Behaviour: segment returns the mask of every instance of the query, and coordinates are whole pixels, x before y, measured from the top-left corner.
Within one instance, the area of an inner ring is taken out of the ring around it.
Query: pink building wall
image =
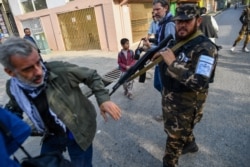
[[[118,4],[114,4],[113,0],[92,0],[84,1],[80,0],[76,0],[70,2],[63,6],[49,9],[45,9],[25,14],[21,15],[15,16],[15,20],[20,34],[22,36],[24,35],[23,30],[22,21],[29,19],[36,18],[40,18],[41,23],[45,34],[46,39],[51,50],[65,50],[64,42],[63,39],[62,34],[58,20],[57,14],[60,14],[70,12],[77,10],[84,9],[91,7],[94,7],[96,18],[99,36],[101,48],[103,50],[116,51],[120,50],[120,39],[124,37],[128,38],[132,42],[132,33],[131,29],[129,9],[126,5],[122,6]]]

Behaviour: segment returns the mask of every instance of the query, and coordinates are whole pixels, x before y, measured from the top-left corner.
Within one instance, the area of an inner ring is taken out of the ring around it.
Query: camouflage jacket
[[[52,110],[73,134],[76,141],[82,149],[86,150],[92,142],[95,135],[96,129],[96,112],[94,106],[91,102],[81,91],[79,84],[83,83],[89,87],[92,91],[96,98],[99,105],[106,101],[110,100],[108,92],[105,88],[101,78],[97,73],[96,70],[92,70],[84,67],[79,67],[79,66],[64,62],[55,61],[53,62],[44,63],[49,72],[48,86],[46,90],[46,93],[49,105]],[[21,116],[23,112],[18,105],[10,91],[10,81],[8,81],[6,86],[7,92],[10,98],[9,102],[6,106],[9,110],[14,111],[17,115]]]
[[[213,81],[214,74],[218,55],[218,50],[215,44],[212,43],[209,39],[202,35],[201,35],[185,44],[175,52],[176,59],[169,67],[163,62],[160,63],[160,67],[163,85],[165,89],[170,92],[206,92],[208,88],[208,84]]]

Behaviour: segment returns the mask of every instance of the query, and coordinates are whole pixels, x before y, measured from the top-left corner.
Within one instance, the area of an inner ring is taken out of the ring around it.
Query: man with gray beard
[[[95,70],[60,61],[46,62],[41,61],[37,48],[30,42],[24,39],[18,38],[8,38],[0,47],[0,61],[3,66],[5,71],[11,78],[7,82],[6,89],[10,99],[6,107],[22,118],[23,111],[25,112],[34,125],[37,131],[44,134],[42,141],[41,154],[55,151],[64,152],[67,148],[72,163],[76,167],[92,167],[92,155],[93,151],[92,144],[96,131],[96,113],[94,105],[91,102],[82,92],[79,86],[80,82],[86,85],[91,89],[97,100],[102,115],[106,121],[108,113],[114,120],[118,120],[121,116],[121,110],[116,104],[110,101],[109,92],[105,88],[101,78]]]

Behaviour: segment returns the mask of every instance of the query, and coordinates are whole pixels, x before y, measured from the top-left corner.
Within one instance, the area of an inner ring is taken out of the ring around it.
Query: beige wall
[[[121,48],[120,43],[120,39],[123,38],[128,38],[130,40],[130,44],[132,41],[132,35],[131,24],[129,8],[127,5],[119,6],[118,4],[115,8],[115,18],[114,18],[116,22],[117,23],[115,29],[116,27],[118,43],[117,44],[120,51]]]
[[[54,30],[51,18],[48,14],[47,16],[44,16],[40,17],[41,23],[42,25],[46,25],[47,26],[43,26],[44,34],[45,32],[46,39],[50,39],[46,42],[48,42],[48,46],[49,45],[51,50],[57,50],[58,46],[57,45],[56,39],[54,34]]]
[[[103,50],[117,51],[120,50],[120,39],[124,37],[128,38],[132,41],[131,27],[130,22],[129,9],[126,5],[122,6],[113,3],[113,0],[90,0],[82,2],[82,0],[76,0],[70,2],[63,6],[51,9],[46,9],[21,15],[15,16],[15,19],[20,35],[23,36],[23,28],[21,22],[28,19],[36,18],[40,18],[43,29],[50,48],[53,50],[65,50],[65,48],[58,20],[57,15],[58,14],[69,12],[76,10],[85,9],[90,7],[94,7],[95,11],[98,29],[101,48]]]
[[[109,50],[108,37],[106,24],[105,26],[105,18],[103,14],[104,13],[104,9],[103,5],[99,5],[95,7],[95,11],[97,23],[99,37],[101,46],[101,50]]]

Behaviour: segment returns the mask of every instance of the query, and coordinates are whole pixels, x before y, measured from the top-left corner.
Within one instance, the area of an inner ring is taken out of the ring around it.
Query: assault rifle
[[[151,59],[154,55],[156,53],[167,46],[168,46],[168,43],[173,39],[174,39],[172,35],[170,35],[167,37],[157,45],[157,47],[152,48],[147,51],[130,69],[124,74],[112,88],[112,90],[110,94],[109,93],[110,97],[121,85],[127,81],[129,81],[131,76],[137,72],[137,71],[142,69],[146,63],[147,61],[151,60]]]

